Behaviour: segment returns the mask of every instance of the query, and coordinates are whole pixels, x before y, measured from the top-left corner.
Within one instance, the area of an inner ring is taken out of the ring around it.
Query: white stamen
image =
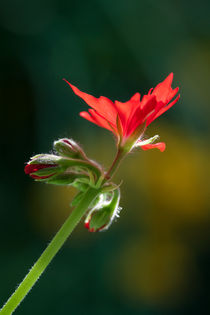
[[[146,140],[140,141],[142,140],[137,140],[135,144],[134,143],[134,147],[138,147],[153,143],[155,141],[159,138],[159,135],[156,135]]]

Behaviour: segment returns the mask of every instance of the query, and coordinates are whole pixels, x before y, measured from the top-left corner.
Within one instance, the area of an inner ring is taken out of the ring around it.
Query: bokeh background
[[[104,95],[114,100],[127,101],[137,90],[144,94],[173,71],[174,79],[173,87],[181,86],[181,99],[172,109],[153,123],[147,130],[147,137],[158,133],[168,146],[164,153],[155,150],[133,152],[123,164],[116,178],[116,183],[123,179],[121,204],[123,208],[120,219],[105,233],[88,233],[81,223],[28,296],[15,313],[23,315],[100,314],[162,315],[191,314],[208,314],[210,310],[210,218],[208,199],[209,170],[208,125],[210,97],[209,93],[210,45],[210,1],[102,0],[78,1],[62,0],[0,0],[0,28],[1,48],[0,52],[1,140],[1,158],[0,257],[0,303],[3,304],[44,249],[70,212],[69,204],[76,191],[67,187],[54,187],[35,182],[23,173],[24,164],[33,154],[48,152],[52,149],[52,142],[60,137],[71,137],[80,142],[90,156],[108,167],[115,155],[115,143],[111,134],[81,118],[77,113],[88,108],[61,79],[66,78],[81,89],[96,96]]]

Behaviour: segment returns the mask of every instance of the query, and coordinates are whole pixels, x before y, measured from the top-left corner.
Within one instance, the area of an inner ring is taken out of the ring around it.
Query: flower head
[[[148,125],[149,125],[177,102],[180,96],[179,94],[174,100],[175,95],[177,95],[179,88],[172,89],[171,85],[173,78],[173,74],[171,72],[165,80],[157,85],[154,89],[150,89],[147,95],[143,95],[142,100],[139,93],[134,94],[129,101],[125,102],[115,101],[113,102],[109,99],[103,96],[97,98],[81,91],[76,87],[65,80],[70,86],[76,95],[82,98],[91,108],[86,112],[80,112],[80,116],[103,128],[110,130],[117,138],[119,146],[126,148],[127,151],[131,150],[133,146],[140,146],[145,150],[153,148],[157,148],[164,152],[165,147],[165,143],[160,143],[152,144],[154,137],[150,139],[145,144],[142,140],[142,137]]]

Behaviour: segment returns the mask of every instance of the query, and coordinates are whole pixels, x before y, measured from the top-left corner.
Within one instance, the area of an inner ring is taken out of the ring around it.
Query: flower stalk
[[[13,294],[6,303],[0,311],[0,315],[7,315],[12,314],[36,282],[57,253],[60,249],[71,233],[76,226],[82,218],[90,205],[99,194],[102,190],[93,188],[89,188],[80,202],[67,219],[63,225],[54,237],[46,249],[34,265]]]
[[[115,158],[111,166],[107,172],[106,175],[106,179],[110,180],[114,175],[118,168],[121,162],[126,155],[127,153],[123,148],[119,147]]]

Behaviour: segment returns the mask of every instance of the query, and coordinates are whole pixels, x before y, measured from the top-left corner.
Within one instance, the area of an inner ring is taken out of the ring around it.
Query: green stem
[[[111,179],[111,178],[114,174],[118,168],[120,164],[120,163],[123,159],[127,153],[127,152],[123,150],[123,149],[119,147],[118,151],[117,152],[116,156],[110,168],[106,174],[106,179]]]
[[[17,307],[27,294],[39,278],[46,268],[51,261],[60,249],[68,237],[81,219],[85,213],[87,209],[91,203],[96,197],[100,193],[100,189],[90,188],[88,190],[79,204],[73,211],[67,219],[63,225],[52,240],[46,249],[23,280],[16,290],[3,307],[0,311],[0,315],[8,315],[12,313]]]

